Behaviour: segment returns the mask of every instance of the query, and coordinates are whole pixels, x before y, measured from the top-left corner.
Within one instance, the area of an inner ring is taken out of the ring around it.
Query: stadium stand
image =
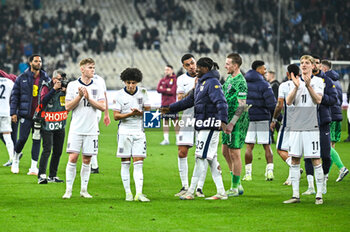
[[[225,75],[223,67],[224,58],[229,52],[236,51],[242,54],[243,60],[242,70],[247,71],[253,60],[260,59],[264,60],[269,69],[276,70],[279,81],[284,78],[283,66],[305,53],[317,54],[323,58],[334,60],[350,60],[350,37],[346,22],[350,21],[350,3],[344,0],[281,1],[281,39],[279,55],[277,52],[277,24],[278,0],[241,1],[235,0],[204,0],[200,1],[160,0],[151,0],[119,1],[105,0],[96,1],[90,0],[81,1],[73,0],[45,0],[33,6],[33,1],[4,1],[0,8],[1,32],[0,39],[0,65],[8,71],[18,74],[20,63],[33,53],[43,54],[45,68],[49,73],[57,67],[64,68],[70,76],[76,77],[79,73],[77,62],[83,57],[92,56],[97,62],[97,73],[105,77],[108,89],[115,89],[122,86],[119,76],[120,71],[129,66],[139,67],[145,75],[143,86],[155,90],[157,81],[162,76],[164,66],[168,63],[173,65],[176,71],[181,69],[180,57],[185,53],[191,51],[196,57],[209,56],[222,65],[221,74]],[[341,72],[344,76],[349,73],[349,67]]]

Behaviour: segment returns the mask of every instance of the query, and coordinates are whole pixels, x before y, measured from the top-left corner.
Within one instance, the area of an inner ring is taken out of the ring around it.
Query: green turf
[[[144,164],[144,192],[152,201],[147,203],[124,201],[124,191],[120,175],[120,160],[115,157],[116,147],[116,121],[108,127],[100,125],[101,131],[99,149],[99,162],[101,173],[91,175],[89,186],[89,193],[93,195],[93,199],[84,199],[79,197],[81,157],[80,157],[72,198],[66,201],[61,198],[65,190],[65,184],[56,184],[38,185],[36,177],[26,175],[30,164],[30,155],[31,141],[29,140],[24,149],[24,155],[20,165],[20,174],[16,175],[10,173],[10,167],[0,167],[0,231],[350,231],[350,175],[339,183],[334,183],[338,173],[336,165],[332,168],[328,184],[328,193],[324,196],[325,204],[319,206],[314,204],[314,196],[302,196],[300,204],[285,205],[281,202],[291,197],[291,187],[281,185],[287,177],[288,170],[277,154],[274,145],[275,180],[271,182],[264,181],[265,161],[262,147],[257,145],[254,151],[253,170],[253,181],[243,184],[245,191],[244,195],[236,198],[230,198],[225,201],[208,201],[196,198],[192,201],[182,201],[173,196],[181,187],[177,166],[177,148],[174,144],[175,136],[171,134],[172,145],[166,146],[158,145],[162,138],[162,132],[147,132],[148,157]],[[337,149],[341,156],[345,165],[350,168],[349,143],[337,143]],[[219,149],[219,161],[222,167],[224,183],[227,189],[230,185],[230,175],[226,164]],[[208,195],[214,195],[216,191],[209,170],[203,192]],[[65,179],[65,168],[67,161],[67,154],[63,153],[61,160],[58,176]],[[0,165],[8,160],[5,147],[1,142]],[[189,156],[189,174],[191,177],[194,163],[193,148]],[[305,191],[307,187],[306,179],[304,174],[301,181],[300,191]],[[133,179],[131,185],[134,192]],[[343,133],[342,140],[347,136]]]

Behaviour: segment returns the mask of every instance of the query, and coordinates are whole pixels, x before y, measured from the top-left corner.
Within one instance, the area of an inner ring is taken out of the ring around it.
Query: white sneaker
[[[3,166],[8,167],[12,165],[12,161],[10,160],[7,161],[7,162],[3,164]]]
[[[13,162],[11,166],[11,172],[15,174],[18,174],[19,172],[19,161],[17,160],[13,160]]]
[[[336,181],[337,182],[338,182],[342,181],[345,176],[349,173],[349,170],[345,167],[344,167],[339,171],[339,175]]]
[[[251,181],[252,179],[252,175],[250,174],[245,174],[245,176],[241,179],[244,181]]]
[[[193,193],[191,193],[187,191],[186,193],[179,197],[181,200],[194,200],[194,196]]]
[[[184,187],[182,187],[178,193],[173,196],[179,197],[183,195],[187,192],[187,189]]]
[[[161,145],[169,145],[171,143],[167,140],[163,140],[160,144]]]
[[[196,196],[199,197],[204,198],[205,196],[202,190],[203,189],[197,188],[196,192],[195,193]]]
[[[130,193],[126,193],[125,201],[133,201],[133,196],[131,192]]]
[[[30,168],[27,174],[28,175],[33,175],[37,176],[38,174],[38,170],[39,172],[38,168]]]
[[[300,203],[300,198],[293,197],[290,199],[282,202],[285,204],[298,203]]]
[[[238,189],[239,188],[234,188],[230,189],[226,191],[226,195],[229,197],[233,196],[236,197],[240,195]]]
[[[92,198],[92,196],[86,191],[81,191],[80,194],[81,197],[86,198]]]
[[[217,193],[217,194],[211,197],[205,198],[205,200],[226,200],[228,199],[228,195],[227,197],[226,193],[222,194]]]
[[[134,199],[134,201],[147,202],[151,201],[143,194],[141,193],[138,194],[137,193]]]
[[[316,193],[314,188],[309,188],[303,193],[301,194],[304,195],[311,195],[316,194]]]
[[[64,199],[70,199],[72,195],[72,191],[70,190],[66,190],[65,194],[61,197]]]
[[[315,204],[318,205],[323,204],[323,199],[319,197],[317,199],[316,197]]]
[[[273,170],[268,170],[265,174],[266,181],[272,181],[274,178]]]

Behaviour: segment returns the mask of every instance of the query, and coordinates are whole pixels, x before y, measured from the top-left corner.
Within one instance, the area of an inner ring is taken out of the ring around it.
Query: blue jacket
[[[335,86],[337,93],[337,100],[336,104],[332,105],[331,108],[331,113],[332,121],[342,121],[343,117],[342,116],[342,108],[341,108],[343,100],[342,88],[339,81],[340,77],[338,73],[336,71],[332,70],[325,72],[326,76],[327,76],[332,79],[333,83]]]
[[[180,101],[177,102],[170,105],[170,112],[178,112],[191,107],[194,106],[194,116],[196,120],[195,129],[198,130],[220,130],[220,126],[215,125],[211,124],[208,126],[198,125],[197,121],[203,121],[209,120],[213,122],[217,120],[221,120],[222,122],[227,123],[228,117],[228,106],[219,81],[220,76],[218,70],[212,70],[207,73],[200,78],[197,83],[194,91],[192,91],[190,95]]]
[[[31,72],[29,67],[25,72],[18,76],[16,80],[11,94],[10,107],[10,112],[11,116],[15,114],[23,118],[31,119],[31,111],[33,92],[33,85],[34,73]],[[41,70],[40,75],[39,87],[38,92],[42,84],[43,79],[48,82],[51,80],[45,71]]]
[[[250,121],[257,121],[270,120],[275,108],[276,103],[276,99],[269,83],[264,79],[262,75],[254,70],[249,70],[245,75],[245,80],[246,78],[248,89],[247,102],[248,106],[250,104],[253,106],[249,110],[249,115]]]
[[[327,76],[326,76],[324,72],[320,71],[317,75],[317,76],[322,78],[325,84],[324,91],[321,103],[319,106],[318,110],[319,118],[319,122],[320,126],[327,124],[329,124],[332,120],[331,114],[331,110],[330,106],[331,106],[337,103],[337,92],[332,80]]]

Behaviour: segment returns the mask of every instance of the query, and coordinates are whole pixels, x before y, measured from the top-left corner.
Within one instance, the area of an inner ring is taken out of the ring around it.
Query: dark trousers
[[[328,174],[329,172],[331,161],[330,150],[331,152],[330,128],[329,124],[324,125],[320,126],[320,147],[322,162],[322,166],[324,174]],[[309,175],[313,175],[314,171],[311,159],[305,159],[305,164],[306,174]]]
[[[29,134],[32,129],[34,125],[34,123],[31,119],[27,119],[21,118],[19,121],[20,133],[19,138],[15,145],[14,149],[16,153],[20,153],[22,150],[28,138]],[[40,144],[41,140],[33,140],[31,155],[32,153],[32,159],[36,161],[38,161],[40,150]]]
[[[43,141],[43,150],[40,159],[39,169],[39,173],[38,176],[40,177],[41,174],[46,174],[47,165],[52,149],[52,155],[50,163],[50,172],[49,177],[53,177],[57,176],[57,171],[60,159],[62,152],[65,136],[65,129],[60,129],[62,130],[58,130],[50,131],[42,130],[41,133]]]

